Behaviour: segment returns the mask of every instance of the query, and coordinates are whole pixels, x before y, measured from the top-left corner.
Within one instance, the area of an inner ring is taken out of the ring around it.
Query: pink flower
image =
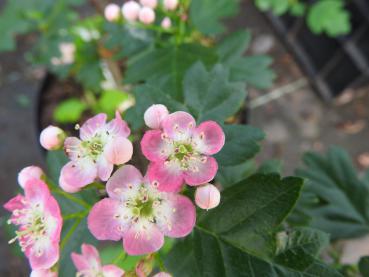
[[[110,198],[105,198],[94,205],[88,217],[88,227],[92,234],[99,240],[112,240],[117,241],[123,238],[123,246],[125,251],[130,255],[140,255],[154,252],[161,248],[164,242],[164,235],[171,237],[183,237],[189,234],[192,230],[196,221],[195,207],[188,198],[178,194],[162,192],[158,191],[155,183],[149,183],[148,178],[143,178],[140,172],[133,165],[126,165],[116,171],[107,183],[107,192]]]
[[[21,187],[24,188],[25,184],[30,180],[32,179],[36,179],[41,180],[44,175],[44,173],[42,169],[40,167],[36,166],[30,166],[23,168],[18,174],[18,182]]]
[[[151,182],[157,182],[161,191],[179,191],[184,182],[192,186],[200,185],[209,182],[215,177],[218,167],[216,160],[210,156],[220,151],[224,144],[225,140],[224,134],[220,126],[215,121],[208,121],[201,123],[197,128],[194,118],[188,113],[179,111],[169,115],[161,122],[162,130],[150,130],[145,133],[141,142],[142,151],[146,158],[151,161],[148,171],[148,175]]]
[[[142,5],[153,9],[156,8],[157,4],[157,0],[140,0],[140,2]]]
[[[164,8],[167,10],[175,10],[177,8],[178,4],[178,0],[164,0],[163,5],[164,3]]]
[[[30,273],[30,277],[58,277],[58,276],[57,272],[53,271],[52,271],[49,269],[40,269],[38,270],[32,270],[31,275]]]
[[[59,206],[55,199],[51,194],[47,186],[42,180],[32,179],[25,183],[24,189],[25,195],[18,195],[7,202],[3,207],[12,213],[8,222],[20,226],[16,232],[16,237],[8,242],[11,243],[18,240],[22,250],[28,258],[32,269],[35,270],[51,268],[59,259],[59,244],[62,225],[62,218]]]
[[[105,8],[104,13],[106,19],[111,22],[114,21],[118,20],[120,16],[120,8],[117,4],[111,3],[112,4],[108,4]]]
[[[137,2],[133,1],[129,1],[125,3],[124,3],[122,7],[122,12],[123,16],[127,21],[132,22],[136,21],[138,18],[139,13],[141,8],[140,9],[140,5]]]
[[[151,105],[145,112],[144,115],[144,120],[146,125],[150,128],[154,129],[158,129],[161,127],[161,123],[164,118],[169,114],[167,107],[161,104]]]
[[[107,115],[103,114],[99,114],[86,121],[80,129],[80,136],[81,140],[75,137],[68,137],[65,141],[64,148],[71,161],[66,164],[62,169],[59,181],[60,186],[67,192],[74,192],[78,191],[83,187],[91,183],[97,178],[105,182],[112,173],[114,164],[121,164],[125,163],[131,159],[133,152],[133,148],[132,143],[126,138],[130,135],[130,130],[125,121],[122,120],[119,113],[116,113],[116,118],[106,124]]]
[[[63,130],[58,127],[57,127],[50,125],[49,126],[42,130],[41,134],[40,135],[40,142],[41,146],[47,150],[56,150],[60,148],[63,144],[65,138],[65,134]]]
[[[213,185],[209,184],[205,184],[204,186],[201,186],[196,189],[195,198],[196,205],[203,209],[207,209],[206,210],[214,208],[218,206],[220,202],[220,193],[218,189]]]
[[[172,23],[171,22],[170,18],[169,17],[165,17],[162,21],[161,24],[162,28],[167,29],[171,28]]]
[[[166,272],[160,272],[156,274],[152,277],[172,277],[172,275]]]
[[[82,244],[82,254],[77,254],[73,252],[71,255],[72,260],[78,271],[76,276],[85,277],[120,277],[124,275],[124,270],[114,265],[108,265],[102,266],[100,256],[96,248],[92,245],[86,244]]]
[[[152,8],[146,7],[142,7],[139,13],[139,20],[144,24],[148,25],[154,22],[155,20],[155,13]]]

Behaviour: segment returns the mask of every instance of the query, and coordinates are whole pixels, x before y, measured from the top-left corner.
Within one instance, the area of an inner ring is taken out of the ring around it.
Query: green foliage
[[[222,192],[222,202],[217,208],[204,213],[199,217],[194,235],[177,244],[173,249],[166,261],[167,268],[177,276],[339,276],[339,274],[329,268],[316,259],[317,252],[327,243],[327,238],[322,233],[309,229],[299,229],[295,231],[282,242],[280,236],[275,232],[283,220],[294,206],[302,185],[302,179],[292,177],[280,179],[278,175],[271,174],[267,175],[255,175]],[[295,265],[287,262],[291,259],[296,260],[299,253],[299,263]]]
[[[215,1],[211,0],[192,0],[190,8],[190,19],[195,27],[201,32],[207,35],[216,35],[221,33],[225,31],[225,28],[221,21],[224,18],[236,15],[239,9],[239,0],[219,0]]]
[[[53,115],[54,119],[54,120],[60,123],[73,123],[77,122],[80,118],[83,112],[87,109],[87,105],[80,100],[76,98],[71,98],[62,102],[61,101],[55,110]]]
[[[305,168],[297,170],[297,174],[302,177],[307,178],[307,183],[299,203],[296,216],[290,219],[296,223],[296,219],[304,215],[310,217],[310,226],[318,228],[330,234],[333,240],[345,238],[350,238],[363,235],[369,233],[369,185],[364,179],[359,177],[347,153],[342,148],[333,147],[324,155],[311,152],[304,155]]]
[[[258,8],[262,10],[262,11],[266,11],[270,10],[277,15],[281,15],[287,12],[290,6],[290,1],[288,0],[256,0],[255,2]]]
[[[118,90],[106,90],[101,93],[101,94],[100,98],[98,100],[94,109],[97,113],[102,112],[107,114],[108,116],[113,117],[115,113],[119,106],[123,104],[123,103],[131,100],[131,98],[129,94],[125,92]]]
[[[359,262],[359,270],[363,277],[369,276],[369,256],[364,256],[366,257],[362,257]]]

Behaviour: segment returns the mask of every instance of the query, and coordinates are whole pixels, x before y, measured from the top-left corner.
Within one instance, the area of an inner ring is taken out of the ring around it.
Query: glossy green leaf
[[[54,112],[53,116],[55,121],[59,123],[73,123],[78,122],[81,117],[82,113],[87,109],[87,105],[80,100],[76,98],[71,98],[64,101],[60,102]]]

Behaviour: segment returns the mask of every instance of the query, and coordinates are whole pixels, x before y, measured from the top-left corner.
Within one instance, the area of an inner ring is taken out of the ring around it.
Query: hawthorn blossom
[[[49,269],[40,269],[38,270],[32,270],[31,275],[30,273],[30,277],[58,277],[58,276],[57,272],[53,271],[52,271]]]
[[[41,134],[40,135],[40,142],[41,146],[47,150],[56,150],[60,148],[63,144],[65,138],[65,134],[63,130],[58,127],[50,125],[49,126],[42,130]]]
[[[167,107],[161,104],[151,105],[145,112],[144,115],[144,120],[147,127],[154,129],[158,129],[161,127],[161,123],[164,118],[169,114]]]
[[[69,42],[64,42],[59,44],[59,50],[61,54],[61,57],[54,57],[51,59],[51,63],[56,66],[63,65],[68,65],[74,63],[75,57],[76,46],[73,43]]]
[[[149,7],[142,7],[139,12],[139,20],[144,24],[148,25],[154,22],[155,20],[155,13],[153,9]]]
[[[111,22],[114,21],[118,20],[120,16],[120,8],[117,4],[111,3],[107,5],[104,10],[104,15],[107,20]]]
[[[133,1],[129,1],[125,3],[124,3],[122,7],[122,12],[123,16],[127,21],[131,22],[135,22],[138,18],[141,7],[140,6],[137,2]]]
[[[41,180],[43,178],[44,174],[43,170],[40,167],[36,166],[30,166],[23,168],[18,174],[18,182],[21,187],[24,188],[25,184],[30,180],[33,179],[37,179]]]
[[[172,277],[172,275],[166,272],[160,272],[156,274],[152,277]]]
[[[117,241],[123,238],[123,246],[125,251],[130,255],[140,255],[154,252],[161,248],[164,242],[164,235],[171,237],[183,237],[187,235],[192,231],[196,219],[195,208],[191,201],[187,197],[173,193],[160,192],[157,188],[155,183],[150,183],[147,177],[144,178],[138,170],[133,165],[126,165],[116,171],[107,183],[107,192],[109,197],[102,200],[94,205],[88,217],[88,227],[92,234],[99,240],[112,240]]]
[[[24,186],[25,195],[17,195],[5,204],[4,208],[13,213],[7,223],[19,226],[15,237],[8,243],[12,243],[18,240],[21,248],[29,260],[32,269],[35,270],[49,269],[59,260],[59,244],[62,225],[62,218],[59,206],[55,199],[51,194],[47,186],[43,181],[36,179],[30,179]]]
[[[162,21],[161,23],[161,27],[165,29],[170,29],[172,25],[171,19],[169,17],[165,17]]]
[[[155,9],[157,5],[157,0],[140,0],[140,3],[144,6],[149,7],[153,9]]]
[[[196,205],[203,209],[207,209],[206,210],[214,208],[218,206],[220,202],[220,193],[218,189],[213,185],[209,184],[204,184],[206,185],[201,186],[196,189],[195,198]]]
[[[72,260],[78,271],[76,276],[83,277],[120,277],[124,275],[124,270],[112,264],[103,266],[101,262],[100,256],[96,248],[92,245],[86,244],[82,244],[82,254],[78,254],[73,252],[71,255]]]
[[[175,10],[177,8],[178,4],[178,0],[164,0],[163,3],[165,9],[168,10]]]
[[[220,126],[215,121],[207,121],[202,123],[196,127],[196,123],[193,117],[188,113],[179,111],[166,116],[161,123],[162,130],[150,130],[145,133],[142,139],[141,144],[142,151],[146,158],[151,161],[148,170],[148,175],[151,182],[157,182],[159,190],[172,192],[180,190],[184,182],[191,186],[197,186],[209,182],[215,177],[218,167],[216,160],[210,156],[220,151],[224,144],[225,140],[224,134]]]
[[[131,132],[125,121],[123,121],[119,113],[116,113],[116,118],[106,123],[107,115],[101,113],[91,118],[84,123],[80,129],[80,139],[73,137],[68,137],[65,141],[64,145],[65,151],[71,161],[66,164],[62,169],[59,181],[60,186],[67,192],[77,192],[83,187],[93,182],[97,178],[105,182],[112,173],[114,164],[123,164],[131,159],[133,152],[133,148],[132,144],[127,138]]]

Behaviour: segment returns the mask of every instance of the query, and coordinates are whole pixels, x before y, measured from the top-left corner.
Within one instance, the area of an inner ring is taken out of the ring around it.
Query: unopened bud
[[[213,185],[209,184],[206,184],[196,189],[195,198],[196,205],[203,209],[210,209],[214,208],[218,206],[220,202],[220,193],[218,189]]]
[[[120,8],[117,4],[111,3],[105,7],[104,14],[106,19],[111,22],[114,21],[118,20],[120,16]]]
[[[139,20],[143,23],[147,25],[148,25],[154,22],[155,20],[155,13],[152,8],[147,7],[143,7],[139,12]]]
[[[161,127],[161,123],[164,118],[169,114],[167,107],[161,104],[151,105],[145,112],[144,115],[144,120],[146,125],[150,128],[154,129],[158,129]]]
[[[138,18],[138,17],[140,10],[140,6],[137,2],[133,1],[129,1],[125,3],[124,3],[122,7],[122,12],[123,16],[127,21],[132,22],[136,21]]]
[[[48,150],[55,150],[59,149],[63,145],[65,138],[65,134],[63,130],[58,127],[56,127],[51,125],[41,131],[40,138],[40,143],[42,147]]]
[[[23,168],[18,174],[18,182],[21,187],[24,188],[25,184],[30,180],[33,179],[37,179],[41,180],[44,175],[44,173],[43,171],[40,167],[36,166],[30,166]]]
[[[140,0],[140,2],[143,6],[152,8],[152,9],[156,8],[157,4],[157,0]]]
[[[171,26],[171,21],[169,17],[165,17],[162,21],[161,24],[162,28],[167,29],[169,29]]]
[[[164,0],[163,5],[164,3],[164,8],[167,10],[175,10],[177,8],[178,4],[178,0]]]

